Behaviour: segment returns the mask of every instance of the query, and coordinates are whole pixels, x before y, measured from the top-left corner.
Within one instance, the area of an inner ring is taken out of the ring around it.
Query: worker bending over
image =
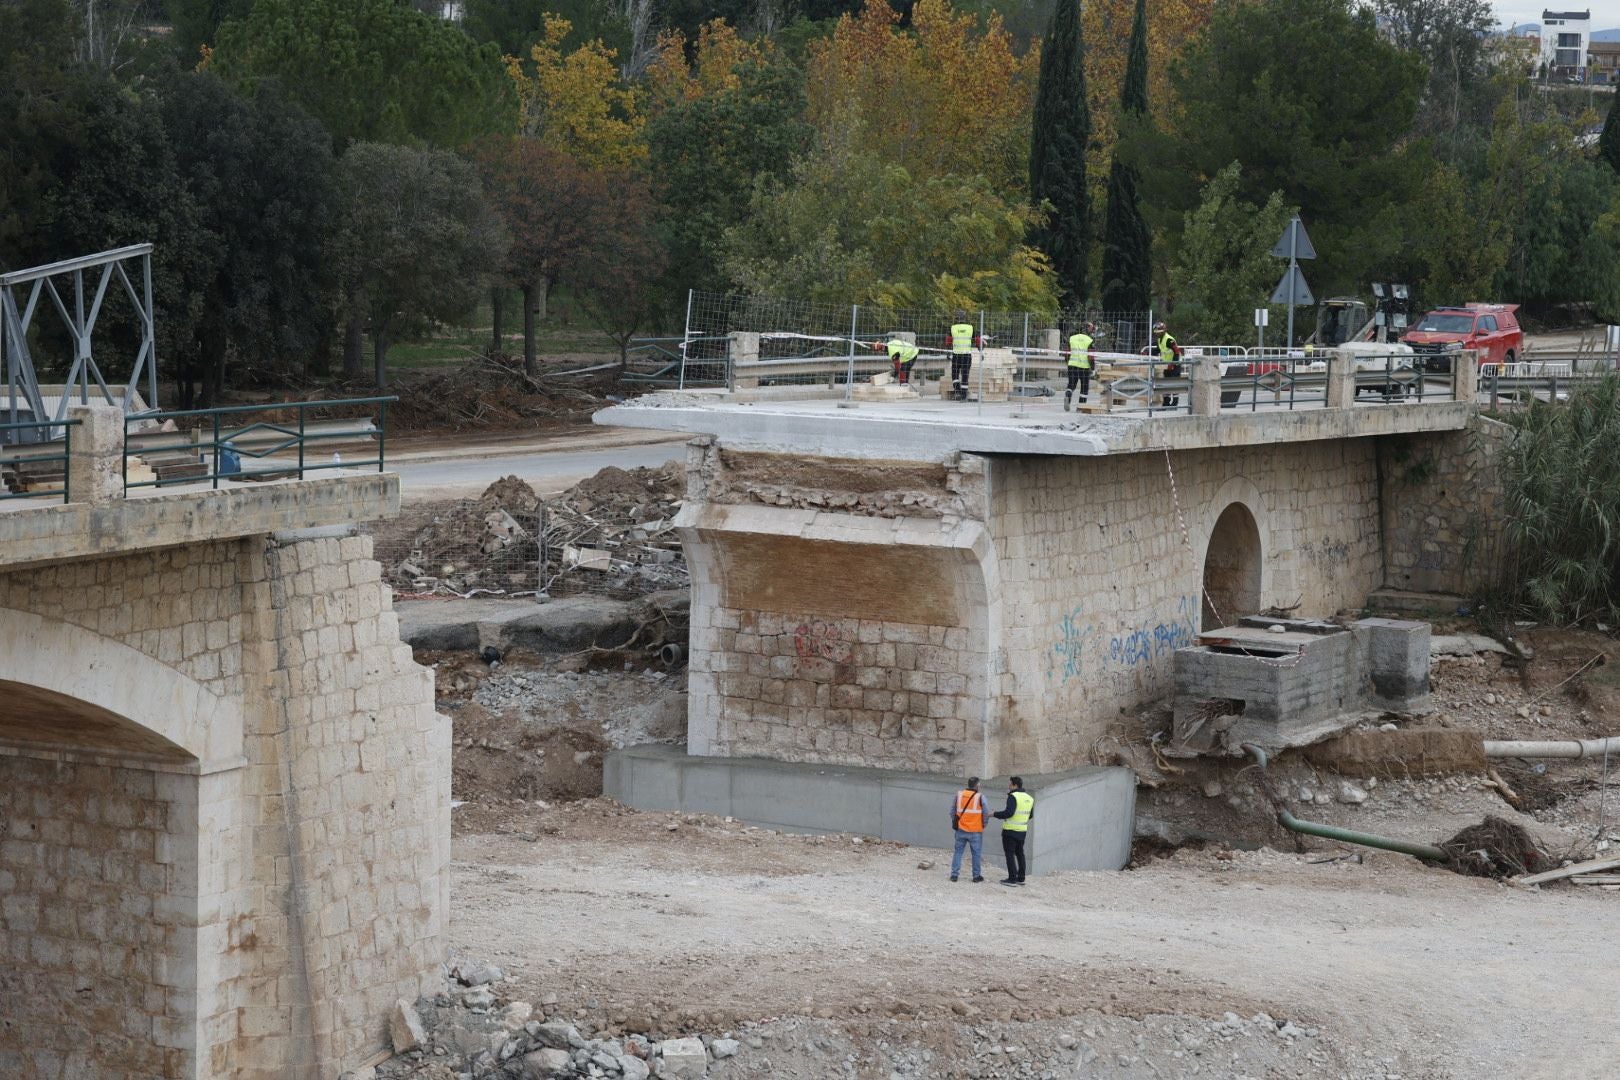
[[[1022,886],[1025,882],[1027,867],[1025,852],[1025,841],[1032,818],[1035,801],[1033,796],[1023,791],[1022,777],[1014,776],[1009,779],[1009,789],[1006,807],[991,816],[1003,821],[1001,837],[1009,876],[1000,883],[1007,886]]]
[[[958,310],[955,314],[955,322],[951,325],[947,342],[951,356],[951,375],[954,400],[966,401],[968,397],[968,381],[972,358],[972,348],[982,346],[981,338],[976,335],[965,311]]]
[[[1088,402],[1089,386],[1093,365],[1091,353],[1096,327],[1092,322],[1085,322],[1079,332],[1069,336],[1067,354],[1067,385],[1064,402],[1064,411],[1070,411],[1073,394],[1078,382],[1080,392],[1079,400],[1083,403]]]
[[[872,347],[876,350],[886,350],[892,366],[895,379],[901,385],[909,384],[912,367],[921,352],[920,347],[897,336],[891,338],[885,343],[873,343]]]

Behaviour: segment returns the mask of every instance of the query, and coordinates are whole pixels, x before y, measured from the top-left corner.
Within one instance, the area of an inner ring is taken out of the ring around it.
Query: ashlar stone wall
[[[1382,579],[1375,441],[1364,439],[1115,456],[1104,458],[1000,458],[993,464],[991,528],[1002,586],[1005,655],[996,738],[1003,747],[1002,769],[1057,770],[1083,762],[1119,715],[1171,693],[1173,653],[1201,633],[1203,575],[1212,532],[1223,510],[1235,502],[1247,506],[1258,528],[1262,607],[1290,608],[1303,615],[1324,616],[1361,604]]]
[[[1386,587],[1397,589],[1469,596],[1501,573],[1504,553],[1501,532],[1504,493],[1502,463],[1513,429],[1501,422],[1476,415],[1463,431],[1393,437],[1380,442],[1379,456]]]
[[[234,1078],[238,1080],[327,1080],[386,1046],[386,1008],[436,985],[443,956],[449,861],[449,725],[434,711],[431,673],[413,664],[366,538],[292,535],[278,541],[264,536],[17,570],[0,576],[0,957],[0,1075],[27,1080]]]

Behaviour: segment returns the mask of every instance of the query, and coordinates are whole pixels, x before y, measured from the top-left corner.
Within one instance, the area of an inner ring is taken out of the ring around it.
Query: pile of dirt
[[[399,401],[389,407],[390,428],[397,432],[454,431],[495,428],[525,428],[588,422],[591,414],[610,403],[602,387],[571,378],[559,381],[529,378],[523,374],[521,358],[502,356],[492,359],[475,356],[459,367],[399,383],[396,388]]]
[[[398,593],[408,595],[568,595],[583,592],[628,599],[661,590],[686,588],[690,580],[673,523],[684,493],[684,469],[674,464],[660,468],[605,469],[552,500],[544,502],[526,482],[512,475],[493,482],[478,498],[418,507],[373,529],[375,556],[384,567],[384,580]]]

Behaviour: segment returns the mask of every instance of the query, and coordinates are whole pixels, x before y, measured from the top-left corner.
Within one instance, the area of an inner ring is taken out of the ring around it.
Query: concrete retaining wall
[[[949,848],[953,841],[949,815],[952,799],[961,786],[957,779],[921,773],[785,762],[762,758],[696,757],[667,746],[641,746],[609,753],[605,763],[603,792],[635,808],[713,814],[789,831],[851,833],[932,848]],[[1129,769],[1088,767],[1055,774],[1025,776],[1026,787],[1036,798],[1035,822],[1027,840],[1031,873],[1121,869],[1129,860],[1134,817],[1135,780]],[[1006,781],[991,779],[982,783],[988,810],[1001,809]],[[1002,865],[997,829],[992,821],[984,842],[986,859]]]

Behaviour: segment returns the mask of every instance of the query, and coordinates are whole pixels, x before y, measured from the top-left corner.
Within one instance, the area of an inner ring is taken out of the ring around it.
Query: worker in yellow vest
[[[920,347],[897,336],[891,338],[885,343],[873,343],[872,348],[876,350],[885,350],[891,362],[895,379],[901,385],[908,385],[912,366],[920,354]]]
[[[1064,411],[1070,411],[1073,394],[1078,382],[1080,391],[1079,400],[1083,403],[1087,402],[1093,363],[1090,351],[1093,345],[1096,328],[1092,322],[1085,322],[1078,333],[1069,335],[1067,353],[1067,385],[1064,402]]]
[[[1035,801],[1033,796],[1024,791],[1022,777],[1014,776],[1009,779],[1008,799],[1005,809],[991,815],[1003,821],[1002,832],[1002,842],[1009,876],[1000,883],[1012,887],[1024,886],[1027,870],[1025,844],[1029,827],[1032,820]]]
[[[1182,350],[1175,338],[1168,330],[1166,324],[1161,321],[1155,324],[1154,329],[1159,359],[1163,365],[1160,369],[1160,376],[1169,379],[1181,378],[1182,366],[1180,361]],[[1165,394],[1162,400],[1162,405],[1171,406],[1179,405],[1179,395]]]
[[[982,344],[965,311],[958,310],[950,327],[947,343],[951,356],[951,375],[954,400],[966,401],[968,397],[968,384],[972,358],[972,349]]]
[[[982,793],[978,789],[979,777],[969,777],[965,788],[956,794],[952,809],[952,825],[955,841],[949,881],[956,882],[960,872],[964,848],[972,851],[972,882],[983,883],[982,866],[982,842],[985,823],[985,807]]]

